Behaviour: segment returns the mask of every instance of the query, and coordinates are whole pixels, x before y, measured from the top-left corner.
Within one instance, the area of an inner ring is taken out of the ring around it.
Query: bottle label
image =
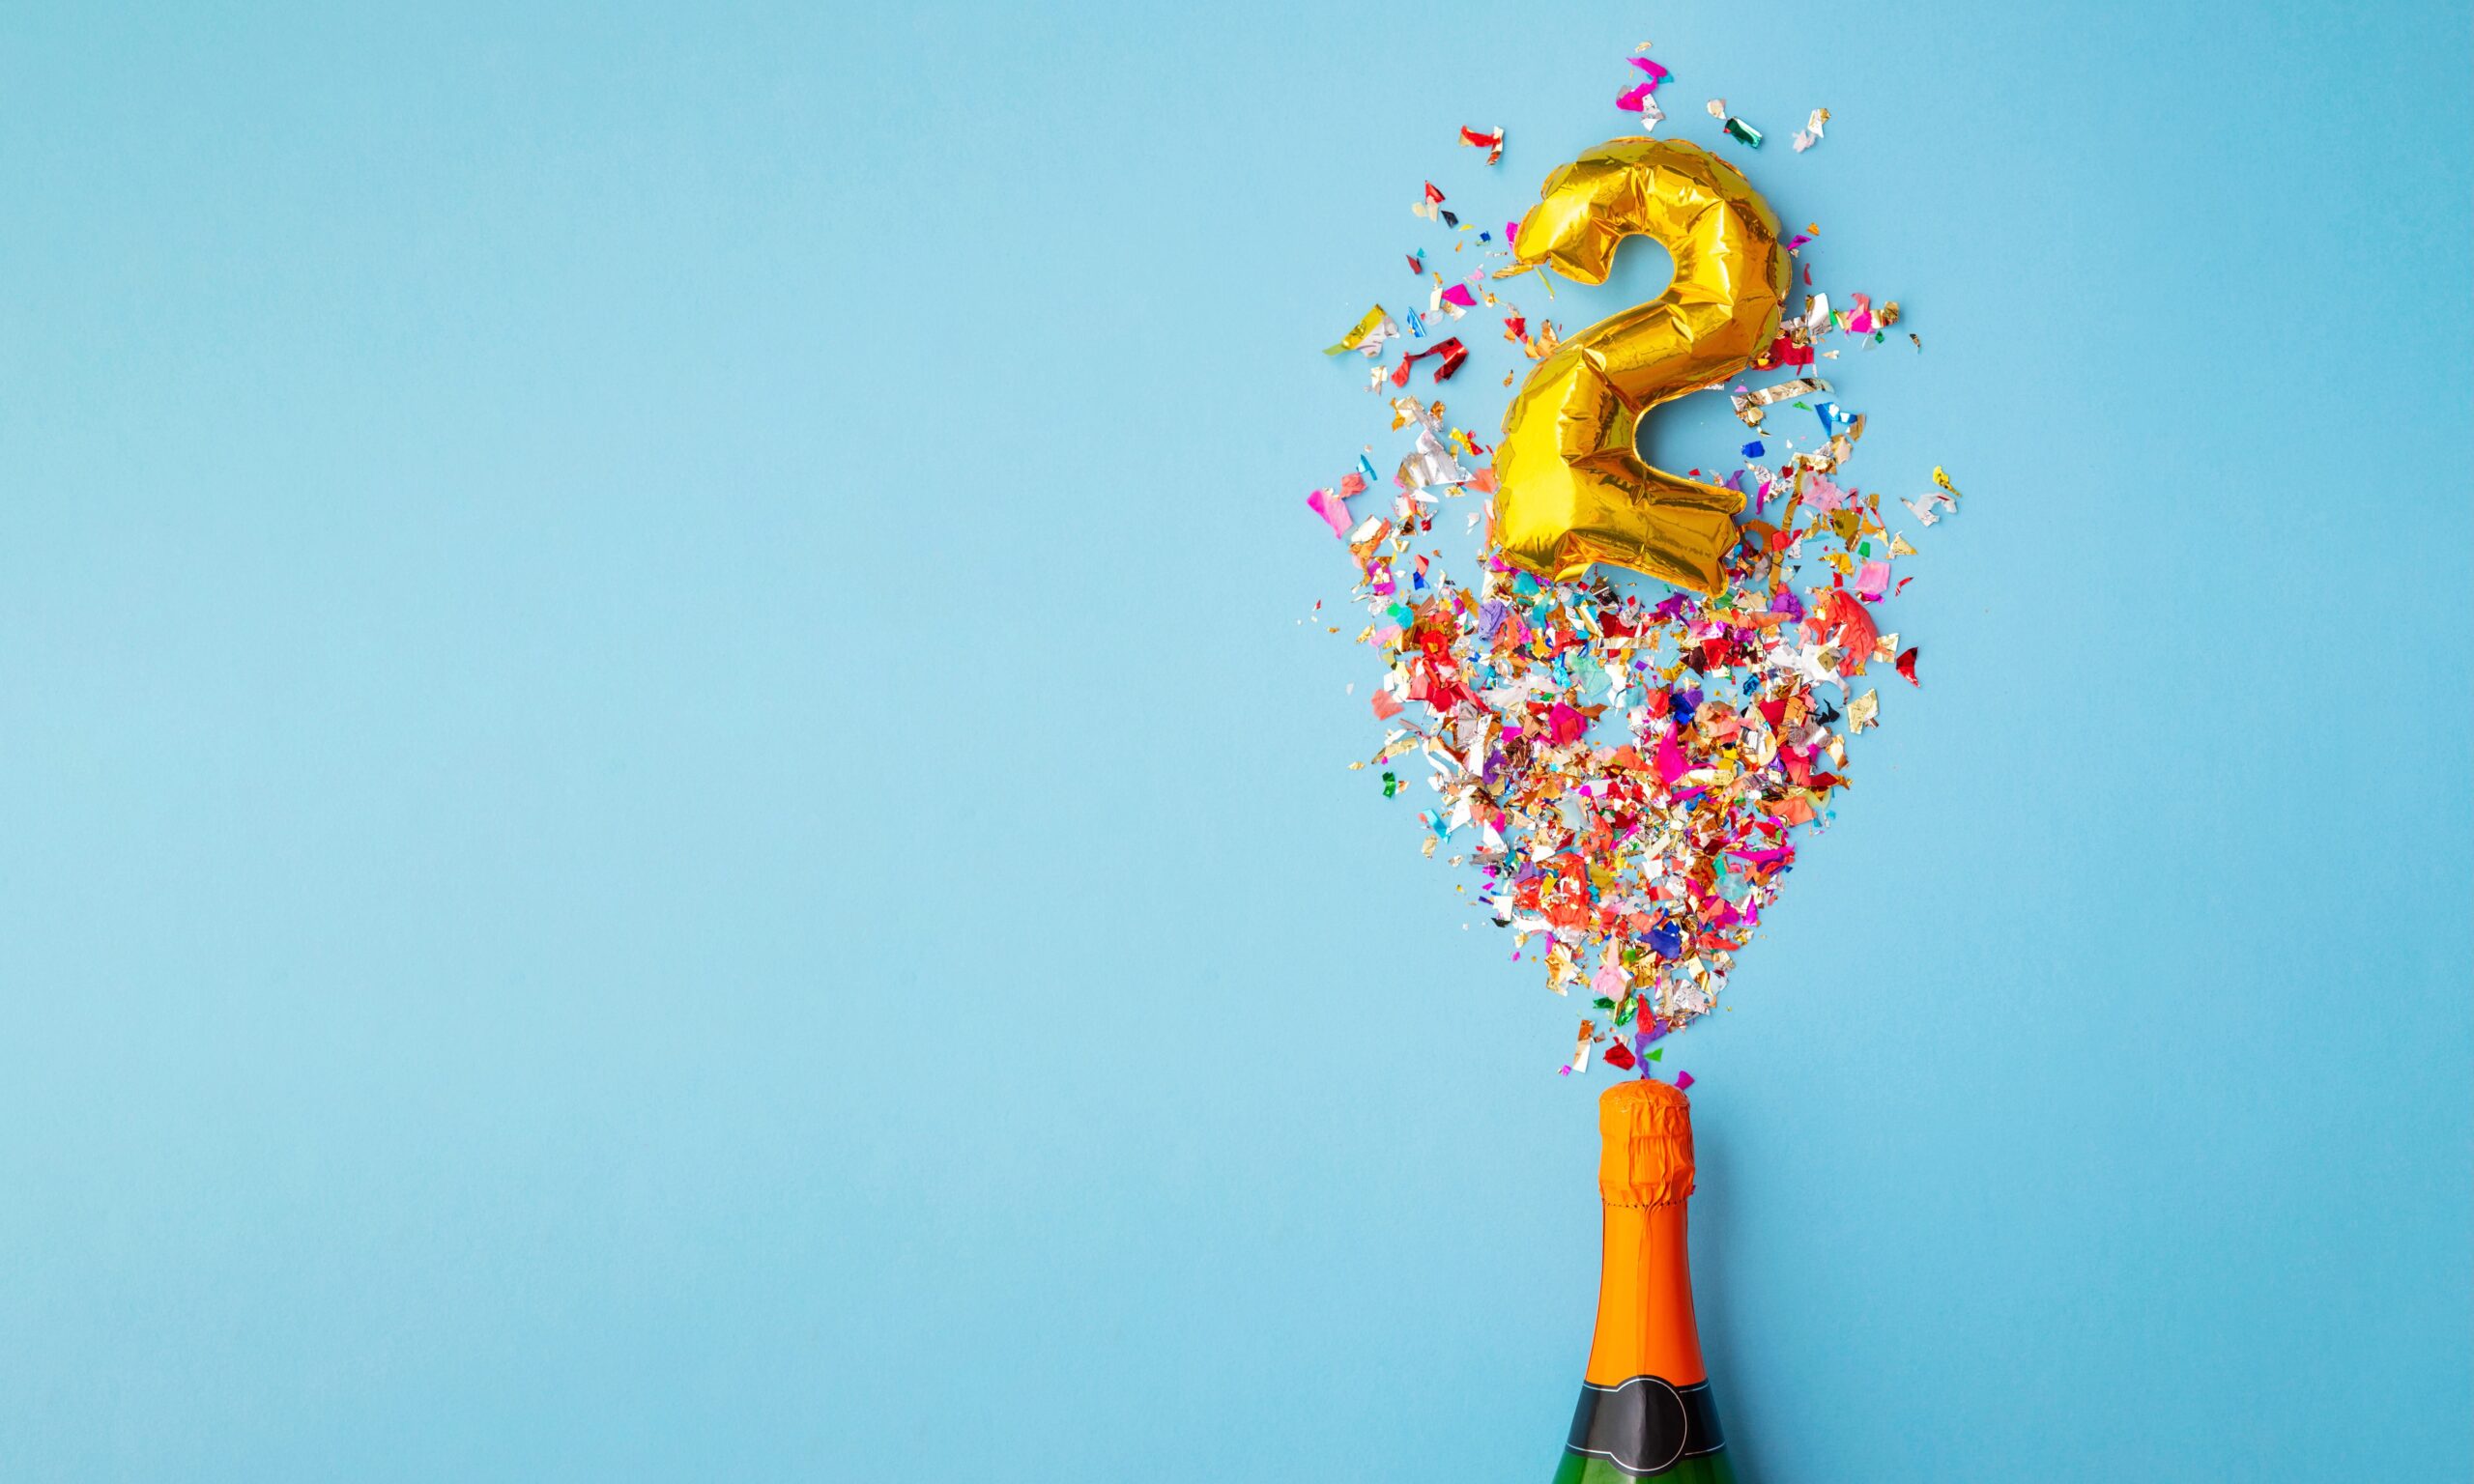
[[[1646,1477],[1661,1473],[1683,1458],[1717,1452],[1724,1444],[1708,1381],[1679,1389],[1656,1376],[1638,1376],[1611,1387],[1584,1384],[1567,1444],[1570,1452],[1606,1459],[1627,1474]]]

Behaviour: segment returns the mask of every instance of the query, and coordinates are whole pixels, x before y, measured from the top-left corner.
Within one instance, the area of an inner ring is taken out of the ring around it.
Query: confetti
[[[1916,517],[1920,524],[1929,527],[1935,524],[1939,518],[1938,509],[1943,507],[1955,509],[1957,503],[1950,496],[1937,492],[1929,492],[1919,499],[1902,499],[1901,502]]]
[[[1337,538],[1345,539],[1350,528],[1351,518],[1343,498],[1327,489],[1318,489],[1309,494],[1307,501],[1309,506],[1324,519]]]
[[[1652,132],[1655,125],[1666,117],[1653,96],[1659,85],[1672,75],[1666,68],[1646,56],[1635,55],[1625,60],[1644,77],[1618,95],[1615,104],[1619,110],[1640,114],[1643,133]],[[1640,49],[1646,51],[1650,43],[1645,43]]]
[[[1447,380],[1456,372],[1467,357],[1467,350],[1456,336],[1438,342],[1428,349],[1407,355],[1391,374],[1391,382],[1395,387],[1407,385],[1412,364],[1430,356],[1440,357],[1431,379],[1437,383]]]
[[[1816,379],[1798,378],[1757,389],[1739,386],[1730,391],[1730,400],[1736,414],[1748,428],[1761,427],[1767,407],[1831,389],[1827,382]]]
[[[1584,1017],[1580,1022],[1574,1050],[1569,1063],[1561,1069],[1562,1073],[1567,1075],[1586,1070],[1591,1055],[1594,1036],[1594,1022]]]
[[[1371,358],[1380,358],[1384,344],[1399,335],[1399,329],[1378,303],[1366,312],[1337,343],[1327,348],[1325,354],[1337,356],[1355,350]]]
[[[1714,98],[1708,100],[1705,106],[1707,112],[1721,123],[1722,131],[1751,148],[1759,149],[1763,141],[1762,133],[1740,119],[1730,114],[1724,98]]]
[[[1824,379],[1815,363],[1870,349],[1902,318],[1897,300],[1810,292],[1755,367],[1722,389],[1749,437],[1722,482],[1743,495],[1739,543],[1723,559],[1723,584],[1709,597],[1599,566],[1574,581],[1546,582],[1504,564],[1492,552],[1496,478],[1489,446],[1503,405],[1453,412],[1404,392],[1416,362],[1432,359],[1435,384],[1488,356],[1478,388],[1513,385],[1561,343],[1541,302],[1513,303],[1511,233],[1466,233],[1429,182],[1415,214],[1449,230],[1475,265],[1458,283],[1427,269],[1439,248],[1407,253],[1411,272],[1432,280],[1425,312],[1371,310],[1328,352],[1365,354],[1397,464],[1387,484],[1371,450],[1351,455],[1305,502],[1346,549],[1366,625],[1356,638],[1382,669],[1367,704],[1384,736],[1373,756],[1350,764],[1377,776],[1383,799],[1419,791],[1418,850],[1453,873],[1510,939],[1509,958],[1540,972],[1549,989],[1590,1001],[1562,1073],[1586,1073],[1592,1059],[1647,1075],[1659,1041],[1712,1011],[1811,836],[1827,828],[1852,774],[1850,739],[1882,727],[1880,692],[1849,683],[1884,663],[1914,685],[1916,653],[1884,621],[1912,577],[1913,532],[1957,511],[1960,489],[1939,465],[1924,496],[1886,499],[1850,473],[1867,419],[1845,400],[1862,389],[1846,357]],[[1654,124],[1668,68],[1637,54],[1618,106]],[[1426,341],[1429,328],[1482,307],[1499,316],[1502,335]],[[1757,150],[1763,135],[1712,98],[1708,110],[1731,138]],[[1461,128],[1458,142],[1499,159],[1505,129]],[[1799,154],[1821,138],[1829,111],[1816,108],[1795,143]],[[1884,525],[1884,511],[1915,518],[1905,532]],[[1420,346],[1385,366],[1400,340]],[[1819,241],[1815,224],[1791,248]]]
[[[1616,106],[1622,110],[1641,114],[1644,133],[1651,132],[1654,125],[1666,117],[1652,96],[1654,84],[1641,83],[1620,94],[1616,100]]]

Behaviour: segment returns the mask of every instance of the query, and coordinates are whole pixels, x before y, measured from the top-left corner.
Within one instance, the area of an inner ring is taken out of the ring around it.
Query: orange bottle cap
[[[1602,1145],[1599,1184],[1602,1199],[1608,1206],[1644,1207],[1683,1202],[1694,1189],[1694,1161],[1688,1099],[1681,1089],[1655,1080],[1636,1079],[1616,1083],[1600,1097],[1599,1117]]]

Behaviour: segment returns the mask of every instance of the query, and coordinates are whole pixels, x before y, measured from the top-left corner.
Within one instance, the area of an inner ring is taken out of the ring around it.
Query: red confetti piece
[[[1836,645],[1842,652],[1837,671],[1844,675],[1861,674],[1878,642],[1878,627],[1861,602],[1851,592],[1835,586],[1827,591],[1805,623],[1816,639]]]
[[[1436,384],[1452,378],[1469,354],[1457,336],[1437,343],[1430,349],[1406,356],[1390,376],[1391,383],[1395,387],[1406,386],[1413,363],[1429,356],[1441,357],[1431,379]]]
[[[1774,341],[1768,357],[1771,365],[1787,367],[1808,367],[1814,364],[1815,353],[1809,345],[1797,345],[1784,335]]]

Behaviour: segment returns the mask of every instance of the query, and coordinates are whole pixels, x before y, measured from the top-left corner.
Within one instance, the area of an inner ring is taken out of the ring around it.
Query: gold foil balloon
[[[1726,488],[1681,478],[1646,465],[1634,448],[1639,417],[1660,403],[1725,381],[1750,366],[1774,339],[1792,273],[1775,216],[1737,167],[1685,141],[1638,137],[1601,144],[1550,175],[1516,234],[1514,256],[1587,283],[1603,283],[1620,242],[1637,234],[1660,243],[1673,258],[1673,281],[1658,299],[1611,317],[1568,339],[1537,367],[1509,408],[1494,463],[1501,487],[1494,529],[1498,554],[1510,564],[1548,580],[1577,579],[1593,562],[1609,562],[1709,593],[1718,589],[1742,497]]]

